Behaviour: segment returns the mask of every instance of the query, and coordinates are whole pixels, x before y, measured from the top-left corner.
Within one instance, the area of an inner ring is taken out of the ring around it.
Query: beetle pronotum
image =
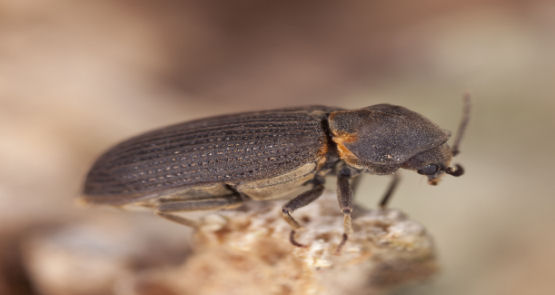
[[[188,211],[236,208],[246,200],[264,200],[286,197],[291,199],[282,207],[282,216],[292,227],[290,239],[294,245],[301,246],[295,239],[295,231],[302,226],[292,215],[295,210],[309,204],[323,194],[325,175],[336,174],[339,206],[344,216],[344,243],[351,232],[352,200],[354,181],[362,173],[393,175],[391,183],[380,203],[380,208],[385,208],[399,180],[397,169],[402,168],[412,170],[427,176],[430,184],[435,185],[444,173],[456,176],[464,174],[461,165],[450,166],[451,158],[459,153],[459,145],[469,119],[470,106],[469,97],[465,95],[463,116],[452,147],[447,144],[450,134],[419,114],[400,106],[381,104],[355,110],[323,106],[313,106],[251,112],[219,116],[187,122],[159,129],[134,137],[115,146],[98,158],[88,173],[84,187],[84,199],[87,203],[116,205],[136,204],[154,209],[159,216],[190,226],[195,226],[194,222],[174,213]]]

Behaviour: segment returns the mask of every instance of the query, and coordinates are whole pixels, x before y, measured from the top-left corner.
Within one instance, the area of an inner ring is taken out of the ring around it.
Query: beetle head
[[[449,166],[452,157],[453,157],[460,153],[459,146],[469,121],[470,109],[470,96],[466,93],[462,101],[464,101],[463,116],[459,125],[455,139],[451,148],[446,143],[440,146],[423,152],[416,155],[401,165],[403,168],[415,170],[420,174],[428,176],[428,180],[431,185],[436,185],[439,181],[440,177],[445,173],[457,177],[464,174],[464,168],[459,164],[457,164],[453,167]]]
[[[443,130],[433,123],[419,114],[400,106],[385,104],[376,105],[357,110],[332,112],[329,116],[328,120],[333,140],[336,144],[339,156],[344,162],[353,167],[375,174],[391,174],[399,168],[411,169],[428,176],[430,184],[437,184],[441,175],[445,173],[455,176],[461,176],[464,169],[458,164],[453,167],[449,167],[451,158],[459,152],[458,147],[469,119],[469,98],[465,95],[465,106],[462,119],[452,148],[446,143],[450,136],[449,132]]]
[[[464,171],[461,165],[457,164],[453,167],[449,166],[453,155],[452,150],[447,143],[445,143],[435,148],[419,153],[402,164],[402,168],[413,170],[422,175],[426,175],[428,178],[428,182],[432,185],[436,185],[439,181],[441,177],[445,173],[458,177],[464,173]]]

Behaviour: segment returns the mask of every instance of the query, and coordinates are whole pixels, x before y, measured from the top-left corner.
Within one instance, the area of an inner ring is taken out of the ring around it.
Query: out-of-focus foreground
[[[555,118],[555,4],[551,1],[512,1],[490,0],[454,1],[339,1],[327,4],[320,1],[145,1],[0,0],[0,294],[62,294],[61,286],[74,286],[75,290],[62,290],[70,295],[114,282],[113,290],[126,294],[113,280],[123,271],[129,274],[181,263],[188,253],[189,230],[145,213],[81,207],[74,203],[89,165],[103,150],[120,140],[155,127],[214,114],[304,104],[324,104],[352,108],[383,102],[405,105],[454,132],[461,114],[461,96],[466,90],[473,95],[473,115],[456,162],[462,162],[468,173],[460,178],[445,177],[438,187],[429,187],[422,176],[406,173],[392,204],[426,226],[435,239],[441,272],[426,284],[404,288],[399,294],[550,294],[555,287],[555,237],[552,233],[555,222],[555,184],[551,170],[555,165]],[[374,208],[388,179],[366,175],[357,196],[358,201]]]

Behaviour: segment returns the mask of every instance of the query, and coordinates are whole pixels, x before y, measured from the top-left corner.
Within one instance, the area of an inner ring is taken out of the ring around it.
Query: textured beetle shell
[[[357,110],[336,111],[330,114],[329,125],[339,150],[345,152],[344,160],[359,161],[362,166],[369,165],[397,165],[403,163],[417,154],[438,146],[446,142],[451,135],[421,115],[400,106],[385,104],[379,104]]]
[[[84,189],[87,201],[92,202],[118,203],[127,197],[128,201],[145,196],[160,195],[165,191],[174,191],[181,188],[214,183],[223,183],[238,184],[244,182],[275,177],[298,168],[304,164],[321,160],[324,156],[321,151],[328,145],[324,122],[328,112],[338,109],[321,106],[312,106],[268,111],[243,113],[202,119],[171,126],[149,132],[130,139],[117,145],[109,150],[96,161],[87,176]]]

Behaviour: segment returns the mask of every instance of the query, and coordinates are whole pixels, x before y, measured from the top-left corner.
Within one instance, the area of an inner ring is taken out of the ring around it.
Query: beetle
[[[465,170],[459,165],[450,166],[451,158],[459,153],[459,145],[469,120],[470,105],[469,97],[465,96],[462,118],[452,148],[447,144],[450,134],[419,114],[401,106],[380,104],[354,110],[323,106],[298,107],[224,115],[191,121],[151,131],[119,143],[100,156],[87,174],[82,197],[86,203],[120,206],[134,204],[154,209],[159,216],[189,226],[196,226],[195,222],[175,214],[179,212],[236,208],[247,200],[259,201],[280,198],[290,198],[282,208],[282,216],[292,227],[290,240],[293,245],[303,246],[295,240],[295,233],[302,225],[291,215],[297,209],[305,206],[317,199],[324,191],[325,175],[335,175],[337,179],[337,194],[340,209],[344,217],[343,244],[352,232],[351,222],[353,190],[361,173],[394,176],[380,202],[380,208],[385,208],[399,182],[398,169],[403,168],[427,176],[429,183],[435,186],[443,174],[461,176]]]

